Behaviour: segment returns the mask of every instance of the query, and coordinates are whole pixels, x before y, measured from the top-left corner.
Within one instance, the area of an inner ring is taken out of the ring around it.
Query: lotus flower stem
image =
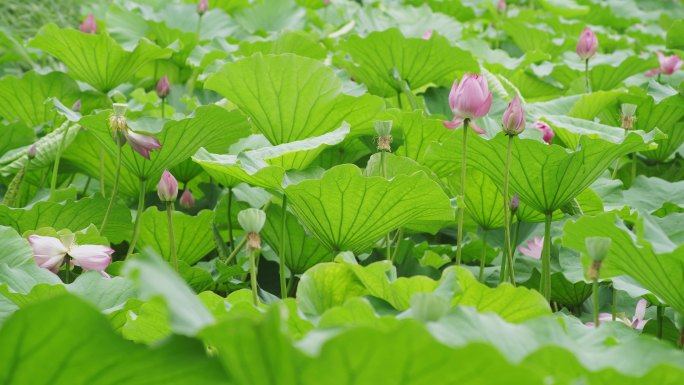
[[[258,258],[259,254],[259,249],[255,249],[250,251],[249,255],[250,263],[250,277],[251,287],[254,307],[259,305],[258,293],[257,276],[257,269],[256,262]]]
[[[657,78],[657,82],[660,83],[661,83],[661,75],[663,74],[659,73],[658,72]]]
[[[458,224],[457,234],[456,265],[460,265],[461,261],[463,237],[464,209],[465,201],[464,197],[465,193],[466,173],[467,147],[468,127],[471,119],[466,118],[463,122],[463,142],[461,158],[460,189],[457,201],[458,205],[457,212],[458,217],[457,220],[457,226]]]
[[[279,274],[280,282],[281,298],[286,299],[288,294],[287,285],[285,263],[286,257],[285,259],[286,241],[287,239],[286,234],[287,196],[283,194],[282,213],[281,227],[281,231],[279,263]]]
[[[385,151],[381,149],[380,154],[380,160],[381,174],[383,178],[387,179],[386,170],[386,164]],[[386,247],[386,258],[388,261],[392,261],[391,244],[391,240],[390,233],[387,233],[385,237]],[[400,94],[398,94],[398,98],[400,101]]]
[[[232,202],[233,194],[232,187],[228,187],[228,207],[227,211],[228,219],[228,227],[229,237],[231,252],[234,250],[234,245],[233,229],[232,218]]]
[[[612,321],[616,321],[617,298],[617,290],[613,283],[612,288],[612,304],[611,309]]]
[[[398,230],[394,240],[393,241],[394,247],[395,247],[394,251],[392,255],[391,261],[394,262],[398,256],[400,243],[402,238],[403,238],[403,228],[398,229]]]
[[[56,155],[53,166],[49,195],[50,199],[54,199],[54,195],[57,185],[58,171],[60,163],[62,152],[68,136],[70,126],[69,125],[70,121],[67,120],[61,127],[65,127],[65,130],[61,139]]]
[[[551,257],[551,234],[552,212],[547,212],[545,216],[545,233],[542,254],[542,273],[540,291],[547,301],[550,301],[551,295]]]
[[[658,305],[656,309],[657,309],[656,317],[657,319],[657,331],[656,335],[658,339],[662,339],[663,335],[663,331],[664,313],[665,307],[662,305]]]
[[[144,210],[145,200],[146,184],[146,180],[140,177],[139,194],[138,205],[137,209],[135,222],[132,236],[128,251],[127,252],[127,256],[132,254],[135,248],[140,229],[142,215]]]
[[[401,98],[401,93],[397,93],[397,96],[398,106],[400,110],[403,110],[403,104]]]
[[[239,243],[235,246],[231,253],[226,259],[225,263],[228,264],[232,259],[236,257],[240,250],[245,246],[247,239],[246,237],[243,237]]]
[[[174,202],[167,202],[166,205],[167,217],[168,231],[169,243],[171,254],[171,258],[172,264],[176,272],[180,271],[179,270],[179,266],[177,254],[176,244],[174,234],[173,222]],[[141,217],[140,211],[137,215],[137,217]]]
[[[597,328],[599,327],[599,305],[598,292],[599,286],[598,279],[593,280],[592,289],[592,299],[593,311],[594,323],[594,327]]]
[[[65,284],[69,284],[70,282],[70,271],[71,257],[67,254],[66,254],[64,259],[65,273],[65,277],[64,282]]]
[[[591,93],[590,83],[589,76],[589,69],[588,62],[589,64],[589,59],[586,59],[585,62],[585,77],[587,93]]]
[[[515,135],[509,135],[506,158],[503,192],[504,198],[504,237],[505,239],[504,250],[506,254],[508,275],[511,284],[515,286],[515,277],[514,270],[513,253],[511,243],[511,236],[510,232],[511,216],[510,208],[509,189],[510,167],[510,161],[513,144],[513,142]]]
[[[122,157],[122,146],[119,141],[120,141],[120,136],[115,133],[114,138],[115,143],[118,148],[117,155],[116,169],[115,174],[115,178],[109,203],[99,230],[101,234],[103,233],[105,228],[116,198],[118,190],[120,178],[121,165]],[[103,183],[101,178],[101,180],[101,186]]]
[[[164,119],[165,117],[165,98],[162,98],[161,101],[161,118]]]
[[[487,239],[488,231],[484,228],[483,231],[482,242],[483,242],[481,255],[480,260],[479,278],[477,279],[481,282],[484,283],[483,277],[484,277],[485,262],[486,258],[486,253]]]
[[[100,159],[99,170],[99,180],[100,192],[103,198],[107,197],[106,196],[105,185],[105,176],[104,178],[105,170],[105,150],[103,145],[100,145],[100,154],[99,161]]]

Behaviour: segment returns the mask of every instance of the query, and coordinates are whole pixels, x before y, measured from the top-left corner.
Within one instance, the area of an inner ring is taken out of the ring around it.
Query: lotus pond
[[[2,1],[0,8],[0,385],[190,384],[261,385],[375,385],[498,384],[545,385],[684,384],[684,61],[684,5],[670,0],[126,0]]]

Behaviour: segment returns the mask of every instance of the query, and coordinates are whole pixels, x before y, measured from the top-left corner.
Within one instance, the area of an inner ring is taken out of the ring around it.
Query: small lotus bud
[[[36,149],[36,144],[34,143],[35,144],[31,145],[29,149],[27,154],[29,159],[33,159],[36,157],[37,147]]]
[[[503,131],[508,135],[512,136],[520,134],[525,128],[525,114],[519,99],[517,95],[516,95],[508,106],[503,115]]]
[[[79,99],[73,104],[71,109],[76,112],[80,112],[81,108],[81,100]]]
[[[82,23],[79,28],[81,32],[89,34],[95,34],[97,31],[97,24],[93,14],[89,14],[86,18]]]
[[[576,51],[582,60],[587,60],[595,54],[598,48],[599,43],[597,38],[593,31],[589,28],[585,28],[582,32],[579,39],[576,47]]]
[[[158,96],[158,97],[163,99],[167,97],[169,94],[170,90],[170,86],[168,78],[165,74],[158,82],[156,86],[156,92]]]
[[[391,151],[391,144],[393,140],[391,133],[392,127],[392,121],[375,121],[374,125],[377,136],[378,143],[377,146],[378,151]]]
[[[190,190],[191,189],[185,189],[185,190],[181,196],[180,201],[180,205],[184,208],[188,209],[194,206],[195,202],[195,200]]]
[[[520,202],[520,200],[518,195],[516,192],[512,198],[510,202],[510,211],[513,213],[511,214],[515,214],[519,208]]]
[[[251,233],[259,233],[262,229],[265,223],[266,215],[264,211],[259,209],[254,208],[250,208],[240,211],[238,214],[238,221],[241,226],[246,232]]]
[[[499,0],[496,7],[498,12],[500,13],[504,13],[506,10],[507,5],[505,0]]]
[[[594,261],[603,261],[606,257],[608,253],[612,243],[612,239],[605,237],[589,237],[585,239],[585,244],[589,257]]]
[[[209,7],[208,0],[200,0],[197,5],[197,13],[201,16],[205,14],[208,10]]]
[[[433,30],[429,29],[424,32],[421,39],[428,40],[432,37],[433,33]]]
[[[178,192],[178,184],[175,178],[168,170],[164,170],[160,181],[157,186],[157,192],[160,200],[166,202],[173,202],[176,200]]]
[[[621,119],[621,127],[625,129],[625,130],[629,130],[633,128],[636,118],[635,114],[637,106],[633,104],[626,103],[621,105],[621,112],[622,110]]]

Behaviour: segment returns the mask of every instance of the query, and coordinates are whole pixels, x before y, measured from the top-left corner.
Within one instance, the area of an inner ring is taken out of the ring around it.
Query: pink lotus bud
[[[72,105],[71,109],[76,112],[80,112],[81,108],[81,99],[79,99]]]
[[[506,134],[511,136],[520,134],[525,128],[525,114],[519,99],[517,95],[516,95],[508,106],[503,115],[503,130]]]
[[[546,123],[541,121],[538,121],[530,127],[538,129],[543,133],[543,140],[548,144],[550,144],[555,134],[552,128]]]
[[[205,14],[208,11],[209,7],[208,0],[200,0],[197,5],[197,13],[201,16]]]
[[[527,243],[526,247],[522,246],[518,246],[518,250],[524,255],[537,260],[541,260],[542,248],[543,250],[544,237],[540,238],[535,236],[533,240]]]
[[[170,90],[170,86],[168,78],[165,74],[158,82],[156,86],[156,92],[158,96],[159,97],[163,99],[167,97],[169,94]]]
[[[479,118],[485,116],[490,110],[492,100],[492,96],[489,90],[486,78],[475,74],[465,74],[462,79],[460,85],[457,80],[454,82],[449,97],[449,104],[453,113],[459,117],[465,119]]]
[[[430,29],[430,30],[425,31],[422,36],[422,39],[427,40],[428,40],[432,37],[433,33],[433,30]]]
[[[190,190],[191,189],[185,189],[185,190],[181,196],[180,201],[180,205],[184,208],[188,209],[194,206],[195,202],[195,200]]]
[[[103,272],[108,266],[112,260],[111,256],[114,252],[114,250],[107,246],[99,245],[84,245],[80,246],[76,246],[69,250],[68,254],[73,258],[73,263],[75,266],[79,266],[84,270],[93,270]]]
[[[509,205],[510,211],[514,214],[515,214],[519,208],[520,204],[520,200],[518,195],[516,192],[512,198],[510,202],[510,207]]]
[[[576,49],[577,54],[584,60],[586,60],[593,56],[596,52],[598,48],[598,40],[596,36],[590,28],[585,28],[582,32],[579,39]]]
[[[660,65],[660,72],[667,75],[671,75],[678,70],[684,65],[684,61],[682,61],[676,53],[670,56],[665,56],[661,51],[655,51],[658,56]]]
[[[89,14],[86,18],[81,24],[79,28],[81,32],[89,34],[95,34],[97,31],[97,24],[93,14]]]
[[[161,145],[157,138],[151,136],[139,134],[129,130],[124,131],[125,138],[133,149],[146,159],[150,159],[149,152],[157,149],[161,148]]]
[[[27,154],[29,159],[33,159],[36,157],[37,149],[35,142],[34,144],[30,146]]]
[[[164,170],[159,183],[158,182],[157,189],[158,195],[161,201],[168,202],[173,202],[177,199],[178,191],[178,184],[175,178],[168,170]]]
[[[61,265],[68,250],[67,249],[58,238],[53,237],[36,235],[29,235],[28,240],[31,246],[37,264],[42,268],[48,269],[54,273],[57,273]]]
[[[497,11],[500,13],[504,13],[506,10],[507,5],[505,0],[499,0],[497,4]]]

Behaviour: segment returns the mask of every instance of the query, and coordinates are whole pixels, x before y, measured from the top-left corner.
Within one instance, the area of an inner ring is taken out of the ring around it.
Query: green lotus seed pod
[[[390,136],[393,122],[391,121],[375,121],[374,124],[375,130],[378,137],[383,137]]]
[[[589,237],[585,239],[585,243],[587,250],[588,254],[592,260],[597,261],[603,261],[607,255],[609,250],[612,243],[612,239],[605,237]]]
[[[266,216],[265,212],[262,210],[254,208],[250,208],[240,211],[238,214],[238,221],[242,228],[248,233],[259,233],[265,224]]]

